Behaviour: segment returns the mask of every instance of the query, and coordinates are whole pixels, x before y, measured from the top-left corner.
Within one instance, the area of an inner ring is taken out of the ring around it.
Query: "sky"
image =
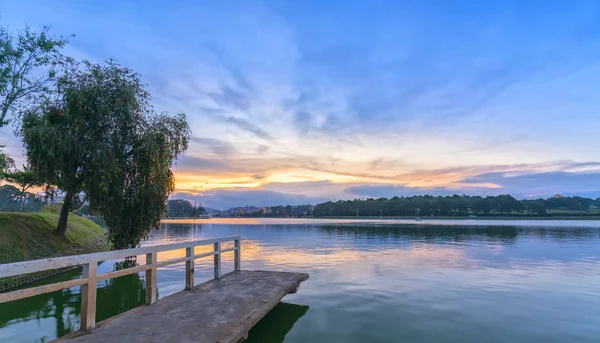
[[[64,52],[67,56],[99,63],[110,58],[142,74],[156,110],[185,114],[194,134],[187,153],[175,164],[176,197],[190,199],[209,207],[223,209],[234,206],[319,203],[328,200],[425,194],[442,195],[460,194],[493,195],[509,193],[518,198],[548,197],[558,193],[600,198],[600,1],[159,1],[51,1],[3,0],[0,4],[0,24],[16,31],[27,24],[37,29],[50,24],[54,33],[66,36],[74,34]],[[23,161],[23,147],[10,126],[0,129],[0,142],[17,161]]]

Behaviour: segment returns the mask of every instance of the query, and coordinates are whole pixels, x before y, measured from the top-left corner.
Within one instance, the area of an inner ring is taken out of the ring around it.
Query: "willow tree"
[[[190,130],[183,114],[171,116],[166,113],[156,114],[150,105],[150,96],[141,83],[138,74],[113,62],[100,65],[84,62],[82,66],[70,68],[58,79],[56,95],[45,100],[39,108],[24,114],[21,135],[26,148],[28,161],[34,170],[45,182],[55,185],[66,193],[56,232],[65,235],[68,214],[79,194],[83,192],[92,209],[102,214],[109,229],[109,237],[116,249],[136,246],[151,227],[157,225],[166,205],[167,198],[174,191],[174,179],[171,169],[175,159],[187,149],[190,134]]]

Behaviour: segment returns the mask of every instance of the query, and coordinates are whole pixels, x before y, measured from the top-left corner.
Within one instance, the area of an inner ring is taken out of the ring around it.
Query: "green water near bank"
[[[296,294],[290,295],[250,332],[249,342],[512,342],[597,342],[600,335],[600,222],[533,222],[502,223],[486,226],[482,223],[447,222],[418,224],[404,222],[285,220],[238,219],[173,222],[163,223],[160,230],[152,233],[146,245],[229,235],[242,235],[242,268],[306,272],[311,275]],[[74,288],[0,305],[0,342],[45,342],[79,328],[79,287]],[[97,321],[103,320],[144,303],[145,287],[143,275],[129,275],[98,283]],[[175,293],[184,287],[184,264],[158,269],[159,298]],[[209,280],[212,274],[211,259],[200,259],[196,266],[196,284]],[[98,267],[103,273],[121,267],[131,261],[107,261]],[[233,256],[224,255],[223,272],[233,270]],[[53,282],[79,277],[78,271],[51,278]],[[169,259],[185,254],[179,251],[159,258]]]

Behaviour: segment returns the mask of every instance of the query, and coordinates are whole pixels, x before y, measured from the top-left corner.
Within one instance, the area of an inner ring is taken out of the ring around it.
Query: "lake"
[[[474,220],[457,221],[347,220],[279,219],[210,219],[212,220],[162,222],[160,230],[153,231],[143,245],[163,244],[188,240],[231,235],[242,235],[242,268],[304,272],[311,275],[297,293],[288,296],[250,332],[249,343],[284,342],[288,343],[311,342],[530,342],[600,342],[600,221],[496,221]],[[44,342],[78,329],[80,296],[78,286],[74,288],[0,305],[0,342]],[[98,283],[98,321],[143,304],[145,295],[144,276],[135,274]],[[184,263],[158,269],[158,297],[162,298],[184,289]],[[197,284],[212,278],[212,258],[196,260],[195,280]],[[133,265],[135,261],[106,261],[98,267],[101,272]],[[223,255],[223,272],[233,271],[233,253]],[[49,279],[54,282],[79,277],[78,270]],[[185,255],[183,251],[159,255],[159,261]]]

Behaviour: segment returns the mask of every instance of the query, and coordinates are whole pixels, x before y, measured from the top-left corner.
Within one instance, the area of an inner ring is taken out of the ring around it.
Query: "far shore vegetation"
[[[215,212],[212,216],[231,217],[282,217],[301,218],[305,217],[336,218],[380,218],[397,219],[434,217],[438,219],[477,218],[504,219],[600,219],[600,198],[596,199],[586,198],[577,196],[569,197],[558,195],[548,198],[518,200],[509,194],[494,196],[477,196],[461,195],[443,196],[421,195],[404,197],[380,198],[373,198],[333,201],[312,205],[265,206],[261,207],[254,206],[234,207],[227,210]]]

